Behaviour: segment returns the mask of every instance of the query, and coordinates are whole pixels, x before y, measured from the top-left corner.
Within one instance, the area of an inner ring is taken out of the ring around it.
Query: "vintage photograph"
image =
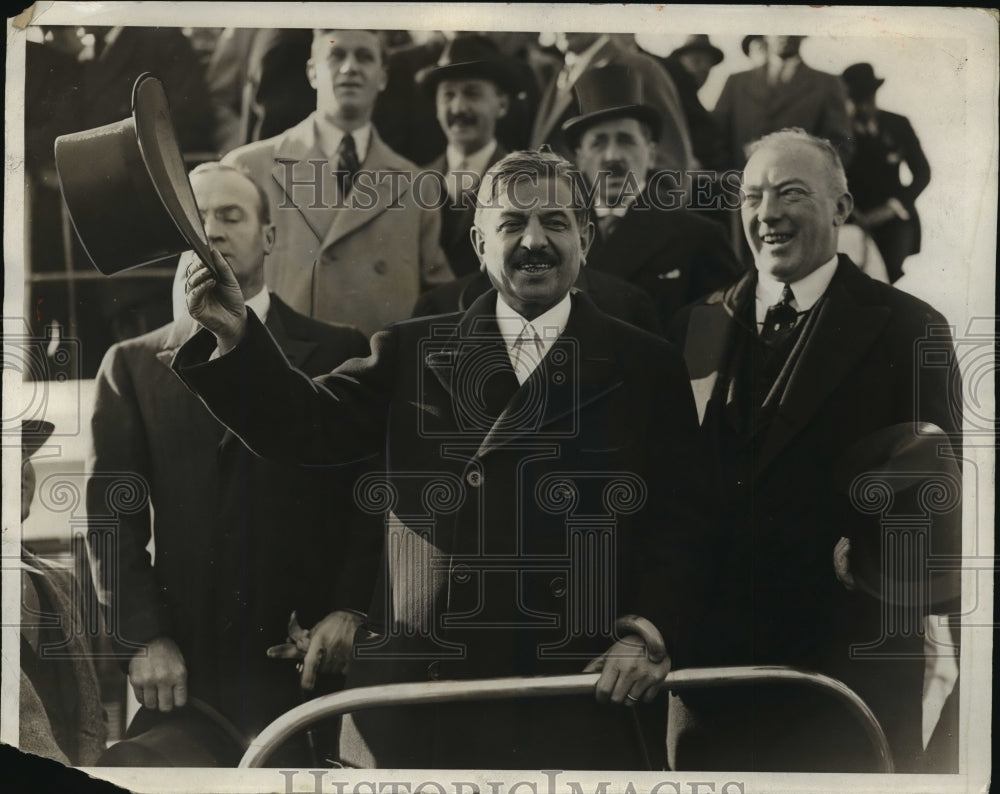
[[[602,5],[52,3],[7,20],[3,374],[2,776],[24,791],[53,775],[82,790],[153,792],[582,792],[979,791],[990,781],[994,539],[998,13],[983,9]]]

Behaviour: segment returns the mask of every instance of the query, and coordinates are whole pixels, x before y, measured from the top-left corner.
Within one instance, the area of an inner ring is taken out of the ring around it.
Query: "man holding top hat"
[[[867,702],[887,732],[898,771],[916,771],[920,764],[925,617],[958,608],[958,571],[939,566],[961,552],[961,482],[958,472],[962,404],[955,354],[945,319],[927,304],[864,275],[837,247],[838,232],[854,205],[840,161],[831,144],[799,130],[784,130],[757,141],[744,171],[742,219],[756,268],[731,288],[714,293],[690,309],[680,334],[702,425],[703,442],[712,462],[718,522],[725,533],[718,590],[697,646],[700,664],[769,664],[801,666],[842,680]],[[853,719],[843,725],[830,705],[801,693],[770,687],[751,691],[687,693],[671,698],[669,751],[675,768],[775,771],[863,771],[873,769],[869,746]]]
[[[693,613],[706,580],[704,545],[712,541],[700,522],[696,499],[702,480],[695,443],[694,407],[680,357],[664,341],[602,314],[583,293],[570,293],[593,232],[567,162],[550,153],[522,152],[506,156],[485,174],[472,239],[494,286],[464,313],[399,322],[373,338],[373,354],[312,381],[289,366],[241,297],[225,260],[192,264],[187,271],[187,302],[192,315],[206,328],[178,350],[173,369],[236,434],[261,455],[313,465],[342,463],[384,452],[387,471],[357,488],[370,510],[385,515],[385,569],[365,627],[354,643],[349,685],[599,671],[594,698],[526,699],[357,712],[344,721],[340,761],[353,766],[499,768],[642,768],[630,706],[653,699],[666,672],[685,658]]]
[[[295,310],[319,320],[351,324],[369,336],[391,322],[406,318],[422,289],[454,278],[440,247],[440,213],[419,204],[411,188],[418,168],[388,148],[370,122],[374,104],[387,79],[383,48],[375,31],[317,29],[314,33],[311,57],[307,65],[310,82],[317,91],[317,110],[304,121],[277,136],[240,147],[227,154],[223,162],[245,168],[266,193],[277,232],[274,250],[265,267],[265,283]]]
[[[660,116],[643,101],[642,84],[629,70],[618,65],[586,71],[576,83],[575,91],[580,112],[563,123],[563,134],[574,152],[575,162],[586,184],[597,232],[587,258],[588,269],[616,276],[643,289],[653,299],[661,329],[668,330],[677,309],[737,279],[743,270],[729,245],[723,227],[692,212],[670,205],[669,198],[655,192],[652,168],[660,132]]]
[[[300,681],[291,662],[267,658],[268,648],[282,641],[294,609],[299,623],[319,637],[301,681],[306,690],[315,685],[320,650],[329,648],[325,632],[349,616],[331,612],[340,601],[338,567],[353,514],[350,469],[339,474],[272,464],[252,456],[173,375],[168,365],[174,353],[198,328],[187,316],[155,331],[110,347],[97,375],[87,496],[91,546],[101,570],[117,651],[127,655],[129,678],[139,703],[151,712],[171,712],[195,696],[216,709],[247,738],[301,700]],[[241,170],[213,162],[192,170],[190,181],[209,245],[222,257],[233,276],[233,288],[252,307],[285,359],[302,372],[318,374],[368,351],[366,339],[355,329],[322,323],[297,313],[264,286],[265,263],[274,250],[277,232],[265,193]],[[118,489],[141,477],[136,505],[116,509]],[[353,601],[347,596],[341,604],[366,609],[372,581]],[[151,537],[156,545],[153,561],[146,549]],[[153,715],[145,714],[143,725],[156,725]],[[118,759],[135,758],[119,748]]]
[[[482,174],[509,152],[496,139],[496,123],[507,114],[512,94],[518,93],[514,75],[496,46],[489,38],[481,35],[460,35],[448,43],[436,66],[417,75],[417,84],[434,99],[437,119],[447,139],[447,146],[443,154],[426,165],[427,169],[443,175],[448,198],[442,214],[441,245],[457,278],[475,272],[480,267],[470,237],[475,211],[475,198]]]

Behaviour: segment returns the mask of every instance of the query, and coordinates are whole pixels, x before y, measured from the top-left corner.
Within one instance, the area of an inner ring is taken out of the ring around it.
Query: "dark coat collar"
[[[803,347],[762,445],[756,468],[761,472],[815,415],[829,396],[876,340],[889,320],[891,310],[880,297],[875,285],[846,255],[840,254],[837,270],[824,296],[816,306],[815,324]],[[710,400],[725,401],[727,395],[718,394],[719,380],[748,301],[753,301],[756,274],[755,270],[724,292],[717,293],[692,310],[684,350],[699,413],[703,420]]]
[[[608,319],[584,293],[576,291],[572,295],[572,308],[566,329],[527,381],[518,388],[514,380],[511,396],[495,422],[482,439],[476,454],[480,457],[518,438],[528,435],[544,434],[546,428],[620,386],[623,381],[609,334],[605,332]],[[458,391],[464,379],[455,377],[456,372],[472,371],[469,356],[475,356],[478,361],[494,361],[513,377],[505,344],[500,336],[495,317],[496,290],[490,289],[475,300],[459,320],[453,333],[442,338],[440,347],[426,356],[425,363],[454,401],[469,399]]]

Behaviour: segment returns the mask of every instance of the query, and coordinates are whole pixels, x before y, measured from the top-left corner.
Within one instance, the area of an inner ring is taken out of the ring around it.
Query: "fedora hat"
[[[42,447],[54,431],[55,427],[52,423],[45,420],[22,420],[21,431],[21,446],[25,457],[30,457]]]
[[[856,527],[849,557],[850,572],[860,590],[890,603],[934,608],[954,602],[960,591],[960,571],[936,568],[933,561],[961,555],[961,473],[947,433],[931,423],[902,423],[885,427],[865,437],[846,450],[831,472],[833,485],[849,499],[845,521]]]
[[[418,85],[432,95],[442,80],[484,79],[490,80],[507,93],[515,94],[519,91],[518,81],[508,63],[496,44],[485,35],[459,35],[447,43],[436,65],[419,70],[415,79]]]
[[[723,52],[717,47],[711,44],[708,34],[693,34],[688,36],[682,46],[671,52],[670,57],[678,57],[687,53],[702,51],[709,53],[712,56],[713,64],[716,65],[722,62],[724,58]]]
[[[872,96],[879,87],[884,83],[884,79],[875,77],[872,65],[866,62],[860,62],[847,67],[842,74],[842,78],[847,87],[848,93],[851,99],[866,98]]]
[[[94,266],[107,276],[134,267],[160,261],[192,248],[211,266],[208,244],[174,132],[162,83],[147,72],[137,78],[132,91],[132,117],[109,125],[58,137],[55,142],[55,160],[61,191],[76,233]]]
[[[562,129],[571,148],[575,148],[585,130],[596,123],[615,118],[634,118],[648,125],[653,141],[659,138],[661,122],[659,114],[650,106],[643,104],[642,85],[639,76],[626,67],[613,65],[584,71],[574,86],[580,112],[563,123]]]
[[[102,754],[95,765],[105,767],[236,767],[246,750],[248,743],[232,724],[210,706],[197,698],[190,697],[184,707],[166,713],[141,707],[127,729],[125,739],[113,745]]]

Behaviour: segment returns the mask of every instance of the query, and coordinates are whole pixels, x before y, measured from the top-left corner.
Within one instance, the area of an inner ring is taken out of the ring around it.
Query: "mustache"
[[[599,173],[607,173],[613,177],[622,178],[626,177],[629,172],[629,170],[625,163],[621,161],[610,161],[601,164]]]
[[[530,249],[519,249],[511,259],[511,264],[516,267],[520,266],[527,263],[541,263],[554,265],[558,265],[558,260],[554,253],[546,250]]]
[[[449,126],[458,123],[466,125],[470,125],[474,124],[478,121],[478,117],[476,115],[468,113],[452,113],[448,112],[446,116],[446,121]]]

